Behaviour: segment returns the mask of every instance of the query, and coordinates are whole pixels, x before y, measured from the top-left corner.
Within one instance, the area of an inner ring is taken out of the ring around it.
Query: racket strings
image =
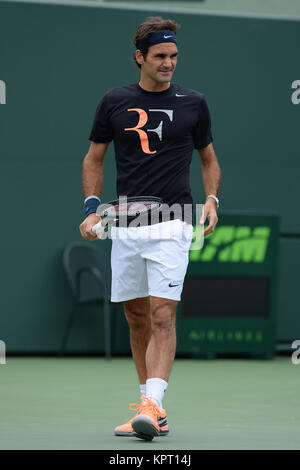
[[[151,212],[159,208],[161,204],[153,202],[146,201],[142,202],[140,201],[138,202],[126,203],[115,205],[105,209],[103,212],[103,216],[110,216],[115,217],[122,216],[128,216],[130,217]]]

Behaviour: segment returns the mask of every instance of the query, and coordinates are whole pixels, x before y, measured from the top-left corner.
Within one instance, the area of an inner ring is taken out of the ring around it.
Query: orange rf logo
[[[138,108],[131,108],[126,111],[136,111],[139,115],[139,120],[136,126],[131,128],[125,128],[124,131],[135,131],[139,134],[141,146],[144,153],[149,154],[154,154],[158,151],[151,151],[149,147],[149,141],[148,137],[147,132],[155,132],[158,136],[161,142],[162,140],[162,131],[163,121],[160,122],[159,126],[155,129],[148,129],[147,131],[140,129],[145,126],[148,120],[148,115],[144,109]],[[151,109],[150,108],[149,112],[161,112],[166,113],[171,121],[173,121],[173,110]]]

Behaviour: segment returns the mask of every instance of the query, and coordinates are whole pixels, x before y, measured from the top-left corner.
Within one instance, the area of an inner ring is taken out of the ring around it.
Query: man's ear
[[[143,65],[142,64],[144,61],[143,55],[142,54],[140,50],[138,50],[140,49],[136,50],[136,60],[139,65]]]

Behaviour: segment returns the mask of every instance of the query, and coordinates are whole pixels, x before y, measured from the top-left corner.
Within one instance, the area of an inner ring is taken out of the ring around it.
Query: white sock
[[[160,378],[151,378],[146,380],[146,397],[153,400],[159,407],[161,411],[162,409],[162,400],[165,392],[167,388],[168,384],[167,382]]]
[[[139,385],[140,389],[140,393],[142,396],[146,396],[146,384],[141,384]]]

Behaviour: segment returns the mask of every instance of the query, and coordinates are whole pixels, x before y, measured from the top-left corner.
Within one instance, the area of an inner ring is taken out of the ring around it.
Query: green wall
[[[10,2],[0,1],[0,78],[6,85],[6,104],[0,104],[0,143],[2,204],[0,338],[6,342],[8,352],[30,351],[51,352],[58,348],[73,301],[61,265],[62,250],[68,242],[81,239],[78,228],[82,218],[81,165],[89,144],[88,137],[97,104],[104,92],[110,88],[138,80],[138,70],[132,61],[132,39],[137,26],[149,14],[160,14],[159,10],[147,12],[87,5],[74,6]],[[281,219],[281,234],[292,236],[293,240],[283,237],[285,246],[295,239],[300,241],[300,219],[298,213],[300,164],[299,153],[299,131],[300,105],[291,104],[292,82],[299,79],[298,50],[300,22],[176,13],[162,14],[178,21],[182,27],[178,34],[180,56],[174,81],[202,92],[206,95],[212,114],[214,144],[223,172],[223,183],[220,195],[222,210],[245,210],[280,213]],[[99,349],[97,331],[101,334],[102,324],[96,313],[79,315],[79,323],[74,332],[74,349]],[[295,292],[290,310],[280,311],[278,325],[285,324],[277,339],[296,339],[294,334],[300,335],[300,320],[292,313],[299,308],[299,302]],[[115,197],[115,165],[112,146],[106,156],[103,200]],[[200,159],[195,153],[191,174],[192,191],[195,201],[203,202]],[[293,268],[281,282],[283,290],[294,273]],[[109,252],[109,241],[101,244]],[[98,325],[93,332],[91,325]],[[280,294],[284,300],[284,289]]]

